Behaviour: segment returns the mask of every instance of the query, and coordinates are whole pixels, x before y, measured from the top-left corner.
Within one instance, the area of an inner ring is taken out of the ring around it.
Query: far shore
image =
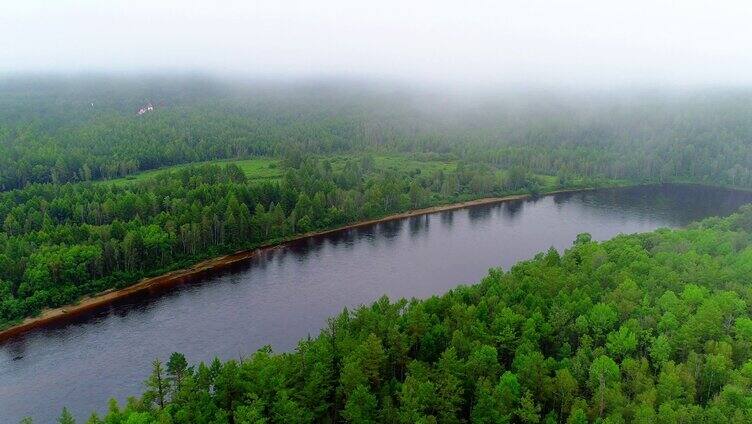
[[[530,193],[500,197],[492,197],[413,210],[376,219],[362,221],[332,229],[306,233],[281,241],[255,248],[213,258],[199,262],[190,267],[169,272],[158,276],[146,278],[123,289],[110,289],[92,296],[85,297],[76,303],[52,309],[46,309],[38,316],[28,318],[16,325],[0,330],[0,342],[31,330],[68,319],[109,305],[118,300],[159,288],[164,288],[180,284],[214,271],[224,269],[253,257],[261,252],[288,244],[303,239],[394,220],[476,206],[530,198]],[[580,188],[542,193],[541,196],[545,196],[569,192],[593,190],[595,188]]]

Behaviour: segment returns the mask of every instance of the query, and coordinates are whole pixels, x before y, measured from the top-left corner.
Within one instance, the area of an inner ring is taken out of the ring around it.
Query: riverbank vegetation
[[[124,182],[60,184],[35,184],[22,189],[0,193],[0,221],[4,224],[0,237],[0,326],[8,326],[25,317],[37,315],[45,308],[73,303],[85,295],[127,286],[141,278],[188,266],[200,260],[280,241],[293,236],[414,209],[490,196],[544,191],[604,183],[584,179],[563,181],[533,175],[523,169],[497,170],[486,164],[436,163],[380,157],[378,163],[370,154],[359,157],[340,157],[335,160],[285,158],[282,162],[258,160],[220,165],[179,166],[173,170]],[[256,178],[259,170],[267,175],[271,172],[283,175],[275,178]]]
[[[156,360],[142,397],[129,399],[122,407],[113,400],[105,417],[92,416],[88,423],[305,423],[309,422],[398,423],[558,423],[656,423],[747,423],[752,421],[752,294],[748,283],[752,265],[752,207],[727,218],[712,218],[683,229],[622,236],[596,243],[583,233],[563,255],[552,249],[505,271],[494,269],[476,286],[460,286],[444,295],[422,300],[381,300],[331,318],[319,337],[301,340],[294,353],[275,354],[267,347],[243,359],[191,365],[177,352],[164,363]]]

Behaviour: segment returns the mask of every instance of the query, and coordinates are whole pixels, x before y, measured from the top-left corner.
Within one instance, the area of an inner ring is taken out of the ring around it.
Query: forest
[[[752,134],[752,92],[747,90],[625,91],[581,93],[522,91],[461,95],[397,85],[382,86],[354,81],[314,81],[292,84],[215,80],[207,78],[21,77],[0,80],[0,189],[22,188],[33,183],[61,183],[115,178],[175,164],[263,155],[386,152],[431,154],[506,167],[519,166],[539,174],[595,177],[641,181],[686,181],[752,187],[752,149],[747,142]],[[138,109],[152,103],[155,110],[139,116]]]
[[[625,423],[749,423],[752,419],[752,291],[748,283],[752,265],[752,207],[726,218],[711,218],[683,229],[620,236],[605,242],[593,242],[588,234],[581,234],[563,254],[551,249],[506,270],[494,269],[478,285],[460,286],[443,295],[423,300],[380,300],[331,318],[318,337],[301,340],[294,352],[278,354],[265,347],[243,359],[189,365],[185,357],[178,353],[154,362],[142,396],[120,405],[113,399],[105,416],[92,415],[86,424],[109,423],[306,423],[310,422],[395,423]],[[75,421],[65,409],[58,422],[68,424]]]

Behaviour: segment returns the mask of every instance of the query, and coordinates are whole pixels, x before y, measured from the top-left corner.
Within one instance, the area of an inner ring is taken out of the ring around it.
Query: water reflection
[[[491,217],[491,214],[495,206],[499,205],[480,205],[466,210],[467,212],[470,223],[474,224],[482,222],[486,220]]]
[[[562,206],[568,202],[575,194],[576,193],[570,192],[564,192],[562,193],[557,193],[551,196],[552,199],[554,203],[558,206]]]
[[[430,216],[426,215],[421,215],[423,216],[412,217],[408,219],[409,233],[412,238],[416,238],[428,231],[430,223]]]
[[[444,229],[448,229],[451,228],[453,223],[455,211],[445,211],[439,213],[440,220]]]
[[[329,234],[328,238],[331,243],[335,247],[341,244],[351,244],[356,238],[362,234],[358,232],[358,229],[347,229],[342,231]]]
[[[520,200],[516,200],[518,201],[513,201],[507,202],[503,204],[504,217],[510,220],[514,220],[515,217],[520,213],[521,213],[524,206],[524,201]]]
[[[379,239],[382,239],[386,241],[393,241],[400,233],[405,223],[405,220],[394,220],[382,222],[376,225],[376,231]]]

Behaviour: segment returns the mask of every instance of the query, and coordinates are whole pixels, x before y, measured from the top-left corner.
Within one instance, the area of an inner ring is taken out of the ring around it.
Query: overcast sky
[[[752,1],[635,0],[505,1],[374,0],[366,2],[351,0],[261,0],[202,2],[179,0],[0,0],[0,73],[35,72],[168,71],[222,73],[268,77],[305,77],[332,76],[398,78],[469,84],[564,84],[568,85],[695,84],[752,85]]]

